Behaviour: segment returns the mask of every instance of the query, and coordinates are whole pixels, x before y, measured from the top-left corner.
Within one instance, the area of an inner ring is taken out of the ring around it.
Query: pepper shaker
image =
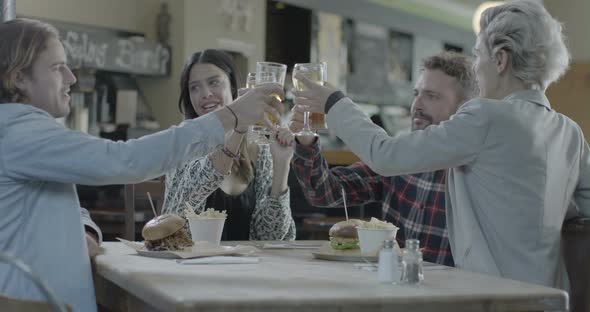
[[[405,249],[403,253],[402,260],[402,265],[403,269],[402,276],[402,282],[406,284],[418,284],[422,282],[424,278],[423,273],[423,257],[419,247],[419,240],[415,239],[406,239]]]

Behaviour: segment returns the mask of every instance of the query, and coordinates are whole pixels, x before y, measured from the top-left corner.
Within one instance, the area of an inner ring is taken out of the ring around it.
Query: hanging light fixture
[[[480,29],[480,21],[481,15],[486,9],[497,6],[504,3],[502,2],[504,1],[485,1],[478,6],[474,13],[472,22],[473,24],[473,29],[476,35],[479,33]]]

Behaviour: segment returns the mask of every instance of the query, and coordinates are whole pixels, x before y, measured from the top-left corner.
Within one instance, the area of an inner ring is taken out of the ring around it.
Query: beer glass
[[[257,86],[268,83],[276,83],[284,87],[284,83],[287,69],[287,66],[283,64],[270,62],[257,62],[256,69],[256,73],[253,73],[253,79],[250,74],[247,81],[247,86],[253,82]],[[263,119],[251,127],[252,133],[253,143],[260,144],[269,144],[270,142],[268,138],[273,133],[273,129],[270,130]],[[272,114],[265,113],[265,117],[275,126],[280,124],[280,120],[277,120]],[[278,94],[271,94],[280,101],[283,101]]]

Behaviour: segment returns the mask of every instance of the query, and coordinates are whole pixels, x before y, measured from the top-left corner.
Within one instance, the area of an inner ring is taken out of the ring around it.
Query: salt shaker
[[[403,269],[402,276],[402,282],[406,284],[418,284],[422,282],[424,278],[423,273],[423,257],[419,247],[419,240],[415,239],[406,239],[405,249],[403,253],[402,260],[402,265]]]
[[[394,240],[384,240],[384,248],[380,251],[379,255],[378,272],[378,280],[382,283],[399,283],[401,279],[401,270],[400,266],[399,259],[397,252],[394,248]]]

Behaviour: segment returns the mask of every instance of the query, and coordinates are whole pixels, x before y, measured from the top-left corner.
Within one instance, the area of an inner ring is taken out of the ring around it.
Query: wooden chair
[[[574,312],[590,311],[590,268],[587,263],[590,263],[590,218],[576,218],[565,222],[562,231],[562,235],[564,246],[564,256],[565,260],[571,287],[570,296],[570,309]]]
[[[143,182],[136,184],[129,184],[124,186],[124,233],[123,238],[129,240],[135,240],[136,234],[136,223],[145,223],[154,217],[150,207],[149,200],[147,194],[149,192],[157,212],[159,215],[161,210],[164,199],[165,188],[164,179],[165,178],[161,177],[160,178]],[[139,203],[143,203],[143,205],[138,205]]]
[[[302,224],[301,235],[305,234],[306,238],[312,240],[329,240],[329,231],[332,226],[336,223],[346,219],[343,217],[321,217],[319,218],[303,218]]]
[[[29,266],[20,260],[13,256],[0,252],[0,262],[12,264],[25,274],[38,287],[48,300],[47,302],[32,300],[26,300],[13,298],[0,295],[0,307],[3,312],[19,312],[23,311],[34,312],[45,312],[49,311],[56,312],[61,312],[72,311],[70,307],[60,302],[52,291]]]

